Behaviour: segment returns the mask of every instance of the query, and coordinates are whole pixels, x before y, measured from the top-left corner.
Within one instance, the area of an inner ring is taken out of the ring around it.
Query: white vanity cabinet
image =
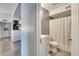
[[[12,41],[17,41],[21,40],[21,31],[19,30],[15,30],[13,31],[12,32]]]

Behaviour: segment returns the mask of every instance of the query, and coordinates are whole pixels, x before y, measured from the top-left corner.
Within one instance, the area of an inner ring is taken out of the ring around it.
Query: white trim
[[[37,57],[39,54],[39,25],[40,15],[39,17],[40,13],[39,10],[40,12],[40,4],[36,4],[37,6]]]
[[[7,38],[12,36],[0,36],[0,38]]]
[[[41,4],[39,4],[41,3],[37,4],[37,56],[40,56],[39,52],[40,52],[39,48],[40,46],[39,47],[40,43],[41,31],[41,23],[40,12],[41,8],[40,10],[41,6]]]
[[[21,40],[10,40],[13,42],[19,41]]]

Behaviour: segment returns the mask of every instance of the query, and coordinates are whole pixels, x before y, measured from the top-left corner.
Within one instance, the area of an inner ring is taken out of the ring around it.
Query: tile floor
[[[52,53],[51,57],[52,56],[71,56],[71,54],[72,53],[68,52],[58,49],[58,52],[56,53]]]
[[[0,56],[20,56],[21,54],[21,41],[13,42],[12,43],[11,38],[3,38],[1,39],[0,40]]]

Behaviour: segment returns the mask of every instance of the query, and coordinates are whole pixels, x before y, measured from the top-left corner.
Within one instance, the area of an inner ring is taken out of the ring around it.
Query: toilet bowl
[[[49,42],[50,46],[51,44],[51,49],[50,50],[55,53],[57,53],[57,49],[58,43],[53,41]]]

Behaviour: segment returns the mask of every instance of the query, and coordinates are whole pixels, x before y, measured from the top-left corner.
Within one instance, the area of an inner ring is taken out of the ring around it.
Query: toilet
[[[49,35],[41,35],[40,43],[40,47],[41,53],[40,51],[40,56],[43,55],[41,56],[45,56],[49,55],[49,52],[52,51],[53,53],[57,53],[57,51],[58,43],[53,41],[52,37]]]
[[[49,42],[50,48],[50,49],[53,53],[57,53],[57,50],[58,44],[59,43],[53,41]]]

